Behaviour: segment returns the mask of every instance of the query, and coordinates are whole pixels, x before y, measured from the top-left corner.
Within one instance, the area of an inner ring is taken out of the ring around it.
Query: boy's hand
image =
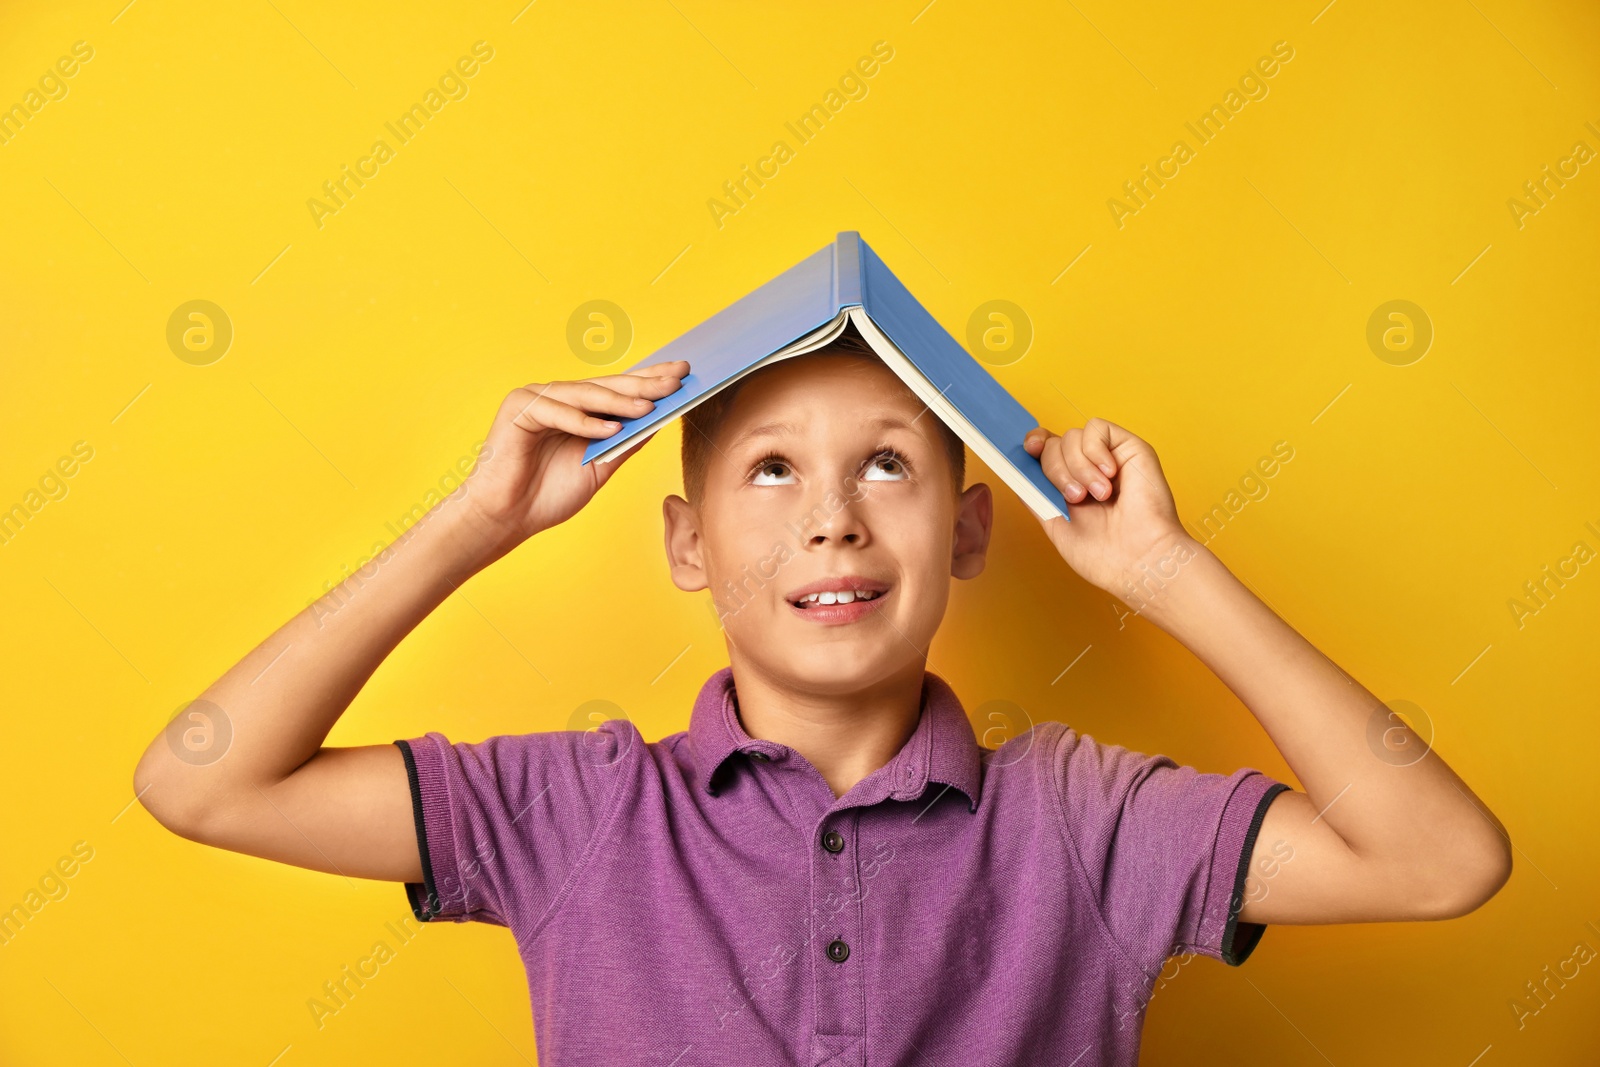
[[[1041,523],[1067,564],[1084,579],[1119,598],[1138,576],[1141,562],[1154,568],[1158,559],[1188,535],[1177,516],[1174,500],[1153,447],[1120,426],[1098,418],[1091,418],[1084,427],[1069,429],[1059,436],[1040,426],[1029,432],[1024,441],[1025,451],[1041,460],[1044,473],[1073,506],[1071,522],[1057,517]]]
[[[636,418],[654,409],[654,401],[677,390],[690,369],[686,360],[673,360],[625,373],[571,381],[536,383],[514,390],[501,404],[488,435],[484,455],[467,480],[465,496],[474,527],[483,530],[497,553],[506,551],[535,534],[563,522],[581,510],[628,458],[655,434],[653,430],[609,462],[597,461],[583,467],[581,458],[591,439],[608,437],[620,429],[620,418]]]

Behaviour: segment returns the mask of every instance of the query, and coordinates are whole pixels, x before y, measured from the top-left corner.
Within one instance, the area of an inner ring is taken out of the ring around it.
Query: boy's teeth
[[[824,605],[839,604],[848,604],[858,600],[872,600],[881,594],[875,592],[860,590],[842,590],[835,592],[831,591],[811,594],[801,598],[798,602],[802,604],[820,604]]]

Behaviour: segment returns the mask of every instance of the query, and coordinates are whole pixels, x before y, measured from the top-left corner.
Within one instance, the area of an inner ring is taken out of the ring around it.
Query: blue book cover
[[[675,358],[689,361],[690,371],[676,392],[656,402],[655,411],[623,422],[616,434],[589,443],[582,462],[611,457],[640,435],[656,430],[759,366],[819,347],[851,322],[890,368],[1041,518],[1070,517],[1066,500],[1022,446],[1025,433],[1041,423],[938,323],[855,231],[845,231],[830,244],[627,369],[633,370]]]

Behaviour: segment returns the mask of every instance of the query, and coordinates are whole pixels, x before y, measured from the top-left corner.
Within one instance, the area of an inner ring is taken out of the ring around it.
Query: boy
[[[318,870],[403,882],[418,918],[491,922],[511,929],[529,977],[539,1056],[544,1064],[1134,1064],[1153,980],[1169,955],[1194,952],[1240,965],[1270,924],[1436,919],[1469,913],[1510,876],[1508,837],[1437,755],[1252,595],[1181,526],[1155,451],[1128,431],[1097,418],[1061,437],[1038,427],[1026,444],[1075,509],[1044,528],[1069,567],[1176,637],[1221,677],[1256,715],[1306,789],[1301,793],[1250,768],[1210,775],[1043,723],[991,750],[979,746],[957,696],[925,663],[954,578],[973,579],[983,570],[993,509],[987,485],[965,486],[962,445],[857,338],[761,369],[684,417],[684,494],[664,500],[665,550],[678,589],[713,593],[731,661],[703,684],[684,731],[648,745],[625,718],[582,732],[544,732],[452,744],[438,732],[384,746],[323,747],[339,715],[394,646],[462,581],[530,537],[575,515],[626,459],[580,467],[582,448],[678,388],[687,363],[515,390],[498,410],[481,460],[462,488],[396,541],[371,578],[299,614],[204,693],[232,727],[222,758],[197,758],[158,736],[134,772],[137,795],[163,825],[195,841]]]

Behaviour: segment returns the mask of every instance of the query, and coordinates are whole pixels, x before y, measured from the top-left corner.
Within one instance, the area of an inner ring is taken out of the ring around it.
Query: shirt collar
[[[976,812],[980,796],[982,760],[975,733],[957,696],[942,678],[925,670],[920,718],[910,738],[888,764],[865,780],[875,783],[858,800],[865,805],[887,798],[910,800],[922,795],[930,783],[958,789],[968,798],[969,811]],[[787,745],[748,736],[739,719],[731,665],[714,672],[702,687],[695,701],[688,732],[697,789],[714,796],[716,772],[737,752],[773,758],[793,752]]]

